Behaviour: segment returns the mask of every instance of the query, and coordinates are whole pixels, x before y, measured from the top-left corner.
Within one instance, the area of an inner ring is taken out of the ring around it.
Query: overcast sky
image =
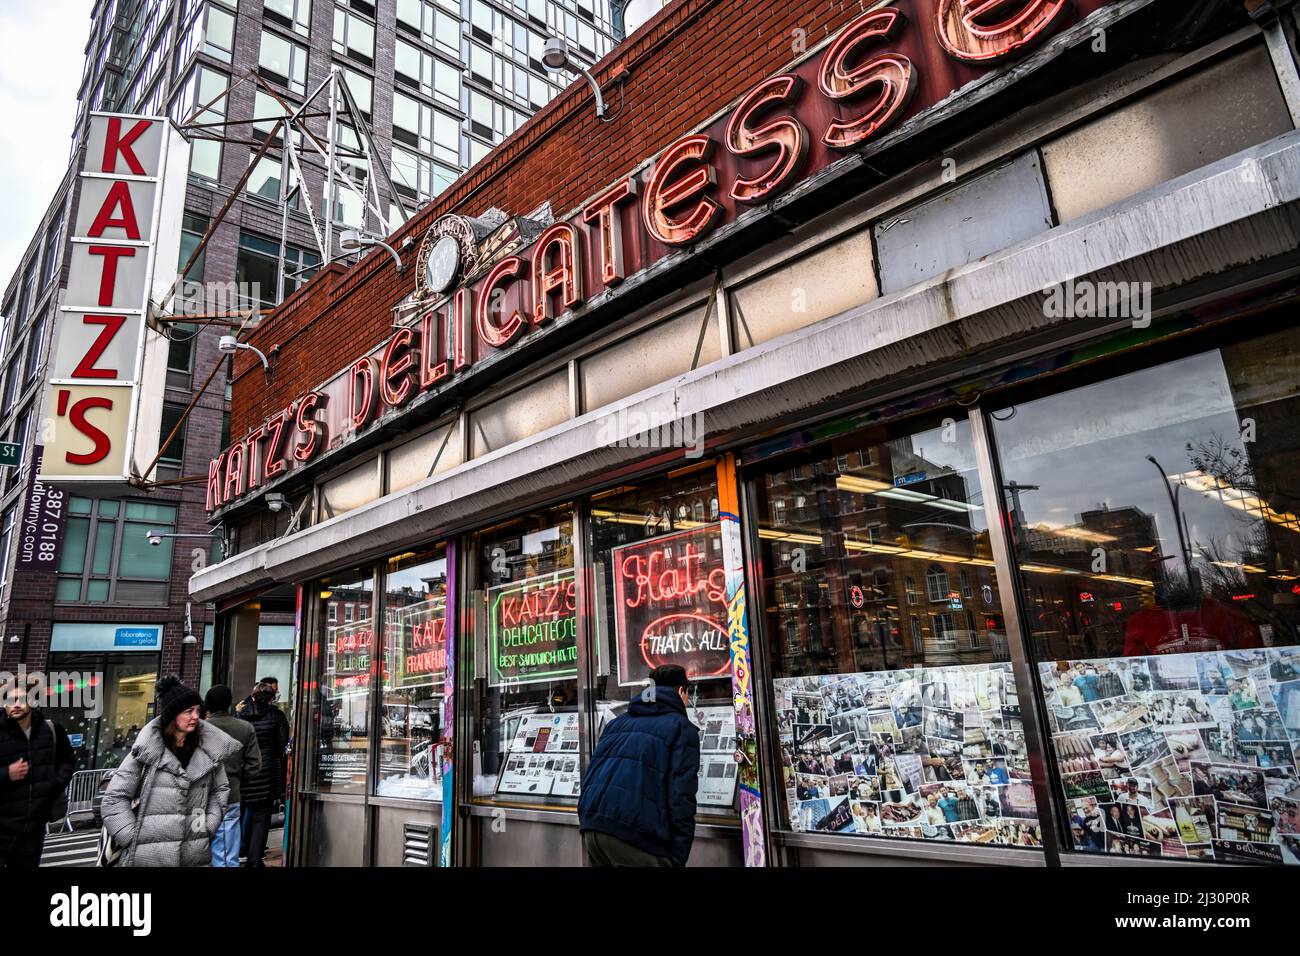
[[[0,294],[7,286],[67,167],[71,131],[75,118],[77,89],[82,71],[92,0],[0,0],[0,182],[6,183],[0,209]]]

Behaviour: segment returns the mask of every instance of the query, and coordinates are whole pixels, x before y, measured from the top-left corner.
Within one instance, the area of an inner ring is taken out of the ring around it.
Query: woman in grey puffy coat
[[[102,802],[103,823],[118,846],[124,850],[119,865],[143,867],[210,866],[211,859],[210,841],[218,829],[227,808],[229,789],[223,761],[240,746],[233,738],[199,718],[202,701],[197,692],[183,685],[177,677],[169,676],[158,682],[157,717],[141,730],[128,757],[113,773]]]

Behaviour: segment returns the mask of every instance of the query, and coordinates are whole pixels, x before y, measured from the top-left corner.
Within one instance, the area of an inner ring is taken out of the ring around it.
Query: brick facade
[[[678,0],[662,9],[641,31],[601,60],[592,71],[611,106],[612,122],[597,120],[588,84],[578,80],[394,234],[389,243],[397,249],[408,235],[417,240],[437,218],[453,212],[474,216],[496,207],[512,215],[524,215],[548,202],[558,218],[740,98],[756,80],[779,71],[863,12],[861,3],[831,0],[794,4],[765,0]],[[398,277],[390,257],[380,249],[350,269],[327,269],[265,321],[248,341],[265,351],[279,347],[272,376],[263,376],[257,359],[246,352],[236,358],[232,402],[231,438],[237,438],[391,334],[391,309],[412,290],[410,270]],[[404,261],[414,265],[417,246],[404,252]],[[621,86],[613,79],[627,71]]]

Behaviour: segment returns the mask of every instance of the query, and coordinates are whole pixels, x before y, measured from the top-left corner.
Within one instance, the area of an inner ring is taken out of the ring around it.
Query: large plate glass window
[[[772,660],[774,705],[788,825],[795,831],[996,845],[1041,846],[1017,688],[1013,679],[970,430],[964,415],[893,429],[878,427],[775,462],[754,478],[766,640]]]
[[[572,510],[567,506],[504,523],[472,537],[473,587],[470,604],[474,658],[473,720],[475,757],[473,795],[479,802],[576,806],[579,793],[580,719],[577,701],[577,605]]]
[[[610,720],[626,712],[630,702],[643,692],[650,669],[663,664],[683,665],[691,682],[687,715],[700,730],[701,750],[697,804],[699,814],[734,816],[736,805],[735,721],[731,692],[727,605],[715,463],[709,460],[642,483],[616,487],[593,497],[591,515],[591,552],[593,565],[594,635],[597,657],[594,670],[598,736]]]
[[[423,799],[441,799],[441,740],[444,736],[443,711],[447,665],[447,549],[441,545],[431,550],[397,556],[387,562],[384,593],[384,634],[382,666],[382,716],[377,795]]]
[[[369,747],[369,702],[374,649],[373,598],[374,581],[370,568],[338,573],[318,582],[317,641],[313,642],[312,653],[316,655],[319,677],[317,692],[310,702],[318,740],[314,764],[314,786],[320,792],[365,793]]]
[[[1074,849],[1123,855],[1249,863],[1300,863],[1300,792],[1293,748],[1300,742],[1300,456],[1300,334],[1288,330],[993,412],[1006,498],[1025,592],[1027,617]]]

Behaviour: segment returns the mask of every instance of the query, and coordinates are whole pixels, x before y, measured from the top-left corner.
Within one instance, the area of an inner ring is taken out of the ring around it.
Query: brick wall
[[[495,206],[512,215],[522,215],[549,201],[556,216],[565,213],[737,100],[753,83],[803,56],[794,47],[798,36],[811,48],[864,11],[858,0],[815,0],[799,4],[775,0],[677,0],[661,10],[645,28],[598,63],[593,71],[617,118],[605,124],[596,119],[590,88],[580,79],[394,234],[395,248],[408,235],[418,240],[433,221],[451,212],[475,216]],[[390,335],[392,307],[414,288],[410,270],[398,277],[389,255],[378,249],[354,267],[326,270],[264,322],[249,340],[264,351],[280,347],[273,374],[267,378],[249,352],[236,357],[232,407],[232,437],[238,437]],[[611,79],[626,69],[629,74],[621,90]],[[403,258],[413,267],[418,247],[412,245]]]

